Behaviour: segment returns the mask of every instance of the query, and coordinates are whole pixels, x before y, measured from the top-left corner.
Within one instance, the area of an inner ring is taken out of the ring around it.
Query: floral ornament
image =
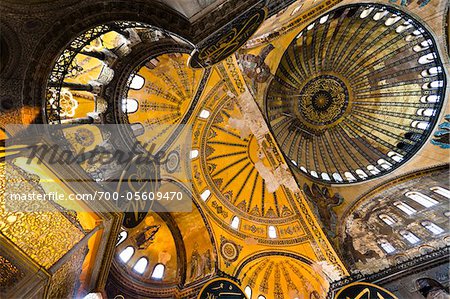
[[[313,204],[316,211],[324,225],[325,231],[329,237],[333,238],[336,237],[336,226],[337,218],[333,208],[340,205],[344,200],[342,196],[337,193],[332,195],[327,187],[320,187],[314,183],[310,187],[305,183],[303,186],[303,191],[307,197]]]
[[[58,92],[55,90],[51,91],[53,92],[52,98],[50,102],[55,110],[59,111],[60,118],[61,117],[73,117],[75,114],[75,112],[78,107],[78,101],[74,99],[72,93],[68,90],[66,89],[62,89],[60,93],[60,98],[59,103],[56,101]]]
[[[444,149],[449,149],[450,147],[450,114],[448,114],[444,116],[445,121],[441,124],[438,126],[438,130],[436,130],[434,134],[434,138],[431,141],[431,143],[440,147]]]

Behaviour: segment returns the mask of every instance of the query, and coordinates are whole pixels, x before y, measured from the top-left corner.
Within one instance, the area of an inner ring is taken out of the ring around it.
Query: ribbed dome
[[[336,183],[346,183],[359,181],[386,174],[407,161],[425,142],[434,125],[442,106],[446,83],[443,67],[432,36],[411,17],[390,7],[369,4],[341,7],[317,19],[301,31],[288,47],[281,60],[266,97],[267,114],[272,129],[284,153],[292,164],[314,179]]]

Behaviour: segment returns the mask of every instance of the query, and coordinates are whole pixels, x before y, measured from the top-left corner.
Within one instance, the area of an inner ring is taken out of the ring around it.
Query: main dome
[[[348,183],[360,181],[386,174],[403,164],[416,153],[426,141],[435,124],[444,100],[446,81],[443,66],[431,34],[411,17],[400,11],[388,6],[372,4],[359,4],[341,7],[321,16],[304,28],[289,45],[280,62],[275,75],[269,86],[266,98],[266,111],[271,128],[284,154],[291,163],[312,179],[330,183]]]

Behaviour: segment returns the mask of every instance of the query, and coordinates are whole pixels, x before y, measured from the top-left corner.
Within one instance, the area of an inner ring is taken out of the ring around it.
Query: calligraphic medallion
[[[361,282],[357,282],[348,285],[341,289],[336,295],[335,299],[399,299],[390,292],[376,285],[369,283]]]
[[[243,291],[236,282],[229,279],[223,278],[219,278],[211,281],[203,287],[199,294],[197,298],[200,299],[217,299],[221,298],[234,299],[245,299],[247,298]]]
[[[260,3],[241,15],[233,21],[220,29],[197,45],[196,49],[192,52],[191,57],[188,63],[191,68],[204,68],[209,67],[225,59],[239,49],[257,30],[266,18],[268,13],[267,8],[261,3]]]
[[[135,227],[141,223],[151,209],[154,201],[152,200],[144,200],[143,194],[155,194],[160,186],[160,174],[159,161],[145,154],[137,156],[130,161],[124,169],[121,176],[116,189],[119,195],[118,198],[118,204],[121,210],[125,212],[125,216],[123,222],[124,227],[129,228]]]

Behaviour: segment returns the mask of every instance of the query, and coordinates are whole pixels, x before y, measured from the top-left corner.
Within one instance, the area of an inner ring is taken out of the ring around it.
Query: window
[[[130,246],[128,246],[119,254],[119,258],[125,263],[129,261],[134,253],[134,248]]]
[[[297,166],[297,165],[296,161],[292,160],[291,159],[292,164],[296,166]]]
[[[420,240],[417,236],[412,233],[412,232],[404,230],[405,231],[400,231],[400,235],[405,239],[411,244],[415,244],[419,242]]]
[[[162,264],[157,264],[153,270],[151,277],[151,278],[156,279],[162,279],[164,275],[165,270],[165,266]]]
[[[311,171],[311,175],[316,178],[318,178],[318,175],[316,171]]]
[[[300,168],[303,172],[307,173],[307,169],[303,166],[300,167]]]
[[[206,190],[200,195],[203,201],[205,201],[209,198],[211,194],[210,190],[206,189],[208,190]]]
[[[331,180],[329,175],[326,173],[322,173],[321,176],[323,180],[331,181],[329,180]]]
[[[343,180],[341,176],[339,175],[341,174],[335,173],[334,172],[332,176],[333,178],[336,182],[343,182]]]
[[[143,274],[147,268],[148,262],[147,258],[143,257],[136,262],[136,263],[133,268],[133,270],[140,274]]]
[[[421,64],[427,64],[433,62],[436,57],[437,57],[435,53],[429,53],[425,55],[420,57],[418,61]]]
[[[266,299],[265,296],[261,295],[259,295],[257,299]]]
[[[375,166],[371,165],[368,165],[367,168],[371,174],[376,175],[380,173],[380,169],[379,171]]]
[[[329,16],[330,15],[326,15],[326,16],[321,17],[319,21],[320,24],[323,24],[328,20]]]
[[[435,187],[430,188],[430,190],[443,196],[450,199],[450,191],[447,189],[437,186]]]
[[[360,18],[363,19],[367,17],[374,9],[374,7],[369,7],[367,8],[363,11],[362,12],[360,15]]]
[[[362,179],[366,179],[368,176],[363,170],[359,169],[358,169],[355,171],[358,176]]]
[[[385,252],[389,254],[390,253],[394,252],[396,249],[393,247],[394,246],[387,241],[388,240],[382,239],[378,241],[380,242],[379,243],[381,247]]]
[[[440,96],[436,95],[427,95],[429,96],[425,96],[421,97],[420,102],[425,103],[435,103],[439,102],[440,98]]]
[[[248,299],[251,299],[252,293],[252,288],[251,290],[250,286],[246,286],[244,290],[244,292]]]
[[[429,221],[424,221],[420,224],[423,224],[421,225],[427,229],[427,230],[436,235],[443,233],[444,231],[441,227]]]
[[[274,226],[269,226],[268,229],[268,234],[269,238],[273,238],[271,239],[277,238],[277,234],[276,230]]]
[[[126,240],[127,236],[127,232],[125,231],[123,231],[119,233],[118,238],[118,242],[116,243],[116,247],[117,246]]]
[[[236,230],[240,227],[239,226],[240,221],[239,217],[235,216],[234,216],[231,223],[231,227]]]
[[[393,160],[397,162],[401,162],[403,160],[403,156],[395,152],[392,151],[388,153],[388,156]]]
[[[385,10],[381,10],[379,11],[374,15],[373,19],[376,21],[377,21],[384,17],[388,12]]]
[[[126,99],[122,101],[122,111],[125,113],[130,114],[135,113],[138,109],[139,108],[139,104],[137,100],[133,99]]]
[[[392,164],[391,164],[385,160],[383,159],[379,159],[377,162],[383,169],[388,170],[391,168]]]
[[[205,119],[206,119],[210,116],[210,112],[207,110],[204,109],[200,112],[199,117]]]
[[[197,150],[191,150],[190,154],[190,158],[193,159],[197,158],[199,154],[199,151]]]
[[[439,202],[429,197],[418,192],[408,192],[404,195],[425,207],[429,208],[437,204]]]
[[[133,123],[131,126],[133,133],[136,137],[139,136],[143,135],[145,133],[145,129],[143,125],[140,123]]]
[[[135,75],[132,80],[130,86],[130,88],[135,90],[139,90],[144,86],[145,80],[142,76],[138,75]]]
[[[356,179],[353,174],[349,172],[345,172],[344,174],[346,179],[350,182],[356,181]]]
[[[444,211],[444,216],[449,217],[450,217],[450,211],[446,211],[445,213]]]
[[[401,17],[394,14],[384,22],[386,26],[390,26],[394,24],[400,20],[401,18]]]
[[[411,126],[411,127],[420,129],[424,130],[428,128],[429,124],[429,122],[423,121],[412,121]]]
[[[393,204],[399,209],[408,215],[411,215],[415,213],[416,211],[415,209],[403,202],[397,202]]]
[[[380,214],[379,217],[383,222],[390,226],[391,226],[397,222],[390,216],[385,214]]]

